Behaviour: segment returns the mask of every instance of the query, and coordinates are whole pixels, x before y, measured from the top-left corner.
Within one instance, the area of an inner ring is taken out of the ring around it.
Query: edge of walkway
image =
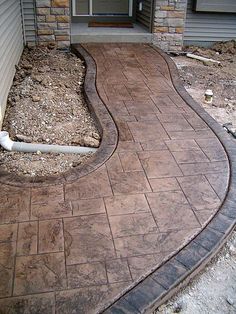
[[[93,59],[81,45],[72,45],[71,48],[72,52],[86,63],[86,72],[84,80],[84,95],[86,103],[96,123],[102,138],[100,146],[96,153],[85,163],[80,166],[76,167],[58,175],[42,177],[38,176],[34,178],[21,175],[18,175],[4,171],[0,171],[0,183],[12,186],[25,187],[23,188],[32,187],[38,187],[51,185],[55,185],[72,182],[96,170],[110,158],[116,148],[118,141],[118,130],[112,116],[98,94],[96,87],[96,77],[97,71],[95,62]]]
[[[203,228],[200,233],[193,238],[189,243],[173,256],[135,286],[125,293],[116,301],[101,312],[107,314],[150,313],[166,301],[181,288],[188,284],[190,280],[206,266],[223,245],[233,230],[236,224],[236,204],[235,200],[236,190],[236,143],[216,121],[191,97],[185,89],[179,75],[178,70],[173,60],[159,48],[152,46],[164,59],[168,66],[173,85],[176,91],[181,97],[208,125],[219,139],[225,150],[228,157],[230,169],[230,174],[228,190],[221,206],[219,210],[206,227]]]

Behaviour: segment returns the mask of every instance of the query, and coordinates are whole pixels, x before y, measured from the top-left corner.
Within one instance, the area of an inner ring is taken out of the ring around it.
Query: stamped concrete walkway
[[[107,308],[107,313],[140,313],[151,307],[177,285],[177,279],[187,277],[203,259],[214,251],[214,245],[218,247],[233,226],[235,213],[231,206],[206,228],[207,224],[221,207],[227,192],[230,173],[230,164],[224,149],[216,134],[217,124],[206,115],[204,111],[196,107],[206,122],[195,112],[176,90],[178,84],[174,87],[170,60],[160,52],[148,45],[130,44],[86,44],[83,48],[79,46],[73,48],[86,59],[88,67],[85,86],[87,100],[103,133],[103,142],[96,156],[82,169],[78,169],[57,179],[38,180],[31,183],[22,178],[2,174],[0,190],[0,313],[80,313],[96,313]],[[232,145],[229,138],[223,134],[223,138]],[[96,76],[97,91],[94,86]]]

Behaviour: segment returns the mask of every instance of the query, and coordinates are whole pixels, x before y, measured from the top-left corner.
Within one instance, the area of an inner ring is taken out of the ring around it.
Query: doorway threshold
[[[71,23],[71,44],[81,43],[104,42],[104,43],[121,42],[145,43],[151,43],[152,39],[152,34],[147,30],[141,26],[133,22],[133,28],[112,28],[106,27],[88,27],[88,23]]]

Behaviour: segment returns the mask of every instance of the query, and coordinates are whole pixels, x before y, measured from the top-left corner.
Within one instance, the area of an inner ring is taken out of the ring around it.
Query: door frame
[[[94,17],[98,16],[100,17],[105,16],[103,17],[115,16],[113,15],[94,15],[93,12],[93,0],[89,0],[89,14],[83,15],[77,15],[76,12],[76,5],[75,1],[77,0],[72,0],[72,16],[75,17]],[[131,17],[132,17],[133,13],[133,0],[128,0],[129,2],[129,11],[128,16]],[[121,17],[125,15],[115,15],[116,17],[121,16]]]

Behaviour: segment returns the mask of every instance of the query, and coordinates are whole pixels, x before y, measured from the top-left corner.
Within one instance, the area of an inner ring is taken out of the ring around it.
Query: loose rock
[[[32,138],[31,137],[20,134],[16,134],[16,139],[23,142],[27,143],[31,143],[32,142]]]
[[[38,96],[34,96],[33,94],[32,99],[32,101],[34,102],[38,102],[42,99]]]
[[[97,148],[98,146],[99,148],[99,140],[98,140],[94,138],[89,136],[85,136],[83,139],[84,146]]]
[[[93,134],[92,132],[92,137],[97,140],[100,140],[100,135],[99,134],[94,132]]]
[[[32,65],[27,63],[22,62],[22,66],[21,64],[22,68],[23,68],[27,70],[32,69]]]

